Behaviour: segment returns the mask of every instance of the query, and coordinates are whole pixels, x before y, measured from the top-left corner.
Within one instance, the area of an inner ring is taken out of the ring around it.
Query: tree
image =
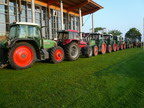
[[[112,34],[114,36],[118,36],[122,34],[122,32],[118,30],[112,30],[108,32],[108,34]]]
[[[140,31],[136,28],[131,28],[125,35],[125,37],[134,39],[138,38],[137,39],[141,40],[142,33],[141,35]]]
[[[94,28],[94,32],[104,31],[106,28],[98,27],[96,28]]]

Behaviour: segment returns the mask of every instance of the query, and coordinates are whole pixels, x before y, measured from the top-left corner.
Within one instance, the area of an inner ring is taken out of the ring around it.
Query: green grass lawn
[[[10,68],[0,70],[0,108],[66,108],[126,108],[144,108],[144,50],[139,48],[135,48],[133,49],[128,49],[121,51],[104,55],[98,55],[97,57],[87,58],[81,58],[77,61],[71,62],[65,61],[59,64],[42,63],[40,62],[35,63],[33,67],[25,70],[21,70],[17,71]]]

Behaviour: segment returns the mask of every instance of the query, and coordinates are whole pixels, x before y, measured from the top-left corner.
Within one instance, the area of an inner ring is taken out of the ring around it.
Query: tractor
[[[104,35],[105,40],[107,44],[107,52],[111,53],[112,51],[116,52],[117,48],[117,46],[116,42],[113,38],[113,35],[109,34],[105,34],[107,35]]]
[[[124,46],[126,45],[125,44],[124,40],[122,36],[114,36],[114,40],[116,41],[117,47],[117,51],[122,50],[127,47]]]
[[[133,42],[132,41],[130,38],[125,38],[126,46],[126,48],[133,48],[134,46]]]
[[[88,42],[90,46],[93,46],[93,55],[96,56],[99,52],[103,54],[107,53],[106,52],[106,47],[107,47],[106,43],[104,39],[104,36],[102,34],[98,33],[86,33],[85,40]]]
[[[80,38],[80,34],[79,32],[75,30],[70,30],[70,29],[68,30],[64,30],[58,31],[58,35],[57,40],[58,45],[62,47],[64,50],[66,59],[69,61],[74,61],[78,59],[81,54],[85,55],[87,57],[91,57],[92,55],[92,48],[85,42],[81,39]]]
[[[2,52],[1,55],[0,60],[1,58],[1,66],[3,66],[5,64],[10,64],[12,68],[16,69],[25,69],[30,67],[35,63],[36,59],[43,61],[44,60],[49,60],[54,63],[59,63],[63,61],[64,57],[64,53],[63,48],[62,48],[59,46],[57,46],[57,42],[52,40],[50,40],[43,38],[42,33],[42,29],[39,25],[34,23],[19,22],[15,22],[10,25],[10,30],[8,38],[0,42],[0,52]]]
[[[93,54],[93,56],[97,56],[99,52],[99,47],[98,49],[97,42],[95,40],[95,36],[94,35],[90,35],[90,33],[83,33],[83,39],[86,43],[87,42],[88,45],[91,46]]]

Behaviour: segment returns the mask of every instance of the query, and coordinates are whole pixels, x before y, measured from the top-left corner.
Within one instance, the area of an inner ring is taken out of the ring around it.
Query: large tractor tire
[[[123,50],[124,47],[122,43],[120,46],[121,51],[122,50]]]
[[[34,50],[33,46],[26,42],[19,42],[21,43],[17,43],[10,49],[8,57],[9,62],[12,68],[17,69],[17,70],[20,69],[25,69],[30,67],[35,63],[36,57],[35,48]]]
[[[117,50],[117,44],[115,42],[113,45],[113,51],[116,52]]]
[[[120,49],[120,46],[118,44],[117,46],[117,51],[121,50]]]
[[[63,47],[57,46],[53,48],[52,48],[50,52],[50,61],[55,64],[62,62],[64,59],[64,50],[61,48]]]
[[[94,45],[96,46],[93,46],[93,56],[97,56],[99,52],[98,46]]]
[[[65,55],[67,59],[67,60],[72,61],[74,61],[78,59],[80,55],[80,49],[78,45],[78,43],[74,42],[71,43],[65,46]]]
[[[112,52],[112,46],[110,45],[109,44],[107,49],[109,50],[107,50],[109,54],[110,53]]]
[[[131,48],[131,44],[129,44],[129,48]]]
[[[87,58],[91,57],[93,54],[93,50],[91,46],[87,46],[83,48],[83,55]]]
[[[105,43],[103,43],[101,47],[101,53],[104,54],[106,53],[106,50],[107,48]]]
[[[126,49],[126,44],[124,44],[124,49]]]
[[[1,45],[0,47],[0,68],[3,68],[7,66],[8,64],[8,50],[1,48]]]

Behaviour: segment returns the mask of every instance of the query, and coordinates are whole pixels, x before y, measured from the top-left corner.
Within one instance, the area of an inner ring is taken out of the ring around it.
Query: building
[[[9,24],[16,21],[19,22],[35,22],[43,26],[42,30],[43,36],[47,37],[45,38],[53,39],[56,37],[56,33],[58,30],[65,29],[71,29],[81,31],[82,21],[82,16],[93,13],[97,11],[103,7],[91,0],[0,0],[0,36],[4,36],[8,35],[9,29]]]

